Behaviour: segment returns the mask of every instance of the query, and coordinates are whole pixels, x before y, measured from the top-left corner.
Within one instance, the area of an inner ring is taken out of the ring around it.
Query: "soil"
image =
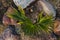
[[[12,6],[17,9],[16,5],[13,2],[12,0],[0,0],[0,22],[2,24],[2,18],[5,12],[6,12],[9,7]],[[21,34],[21,38],[22,38],[22,40],[57,40],[57,36],[54,35],[54,33],[51,34],[50,35],[44,34],[41,37],[35,37],[33,38],[33,37],[25,36],[24,33]],[[36,15],[39,15],[37,14],[39,11],[36,9],[36,5],[33,6],[35,8],[34,10],[34,13],[31,11],[32,10],[32,6],[29,7],[27,7],[26,9],[23,10],[27,11],[27,8],[30,11],[26,12],[26,15],[31,17],[30,18],[32,18],[32,20],[35,20],[35,21],[33,21],[33,23],[37,20],[35,19],[36,18]],[[57,18],[60,18],[60,5],[59,4],[60,4],[60,0],[57,0],[57,1],[48,0],[51,4],[54,5],[55,10],[56,9],[57,15],[56,15],[56,20]],[[38,12],[35,12],[37,10]],[[34,16],[31,16],[33,14]],[[36,13],[35,15],[34,13]],[[4,27],[4,29],[6,28]],[[3,26],[0,26],[3,27]],[[28,13],[30,13],[28,14]],[[59,2],[58,1],[59,1]],[[32,13],[32,14],[31,13]],[[1,29],[0,30],[1,30]],[[1,31],[0,31],[1,32]]]

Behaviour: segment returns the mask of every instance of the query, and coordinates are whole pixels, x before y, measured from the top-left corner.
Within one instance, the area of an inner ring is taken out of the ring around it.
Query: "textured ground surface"
[[[0,22],[1,22],[3,14],[4,14],[11,5],[13,5],[13,4],[12,0],[0,0]],[[25,34],[23,32],[22,34],[21,33],[22,37],[23,40],[53,40],[55,39],[51,37],[53,36],[47,36],[49,35],[45,36],[47,35],[42,35],[40,38],[36,37],[35,38],[31,38],[27,36],[22,35]],[[57,12],[57,18],[60,18],[60,0],[46,0],[48,1],[53,5]],[[5,30],[5,27],[1,25],[0,26],[0,33],[4,32],[3,31],[4,28]],[[54,35],[54,37],[55,37],[55,36]]]

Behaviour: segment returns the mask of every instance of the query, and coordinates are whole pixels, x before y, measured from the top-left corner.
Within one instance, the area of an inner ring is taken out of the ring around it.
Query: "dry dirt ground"
[[[12,0],[0,0],[0,22],[2,25],[2,18],[4,14],[11,5],[16,8],[17,8],[14,4]],[[44,35],[46,36],[42,35],[40,38],[36,37],[32,38],[27,36],[24,36],[22,32],[21,36],[22,34],[22,39],[25,40],[49,40],[47,39],[52,40],[54,40],[54,38],[49,38],[52,36]],[[60,0],[46,0],[48,1],[53,5],[56,10],[57,14],[57,17],[55,18],[60,18]],[[0,32],[1,34],[3,30],[4,32],[3,27],[5,30],[5,27],[1,25],[0,26],[1,27],[0,30],[1,30]],[[56,37],[55,38],[56,40]],[[57,38],[57,40],[58,40],[58,39]]]

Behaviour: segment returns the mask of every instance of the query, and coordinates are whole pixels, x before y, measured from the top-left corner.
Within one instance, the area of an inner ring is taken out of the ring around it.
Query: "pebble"
[[[54,24],[54,32],[56,35],[60,36],[60,19],[57,19]]]
[[[19,35],[15,30],[15,26],[13,25],[9,25],[4,31],[0,37],[0,40],[20,40],[20,35],[19,37],[20,33]]]

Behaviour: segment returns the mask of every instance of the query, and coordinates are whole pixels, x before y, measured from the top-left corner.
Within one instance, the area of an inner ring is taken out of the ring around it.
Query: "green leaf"
[[[43,16],[43,11],[39,13],[37,21],[39,22],[40,20]]]
[[[21,14],[22,12],[22,15],[25,15],[25,13],[23,9],[19,6],[18,7],[18,11],[19,10]]]

